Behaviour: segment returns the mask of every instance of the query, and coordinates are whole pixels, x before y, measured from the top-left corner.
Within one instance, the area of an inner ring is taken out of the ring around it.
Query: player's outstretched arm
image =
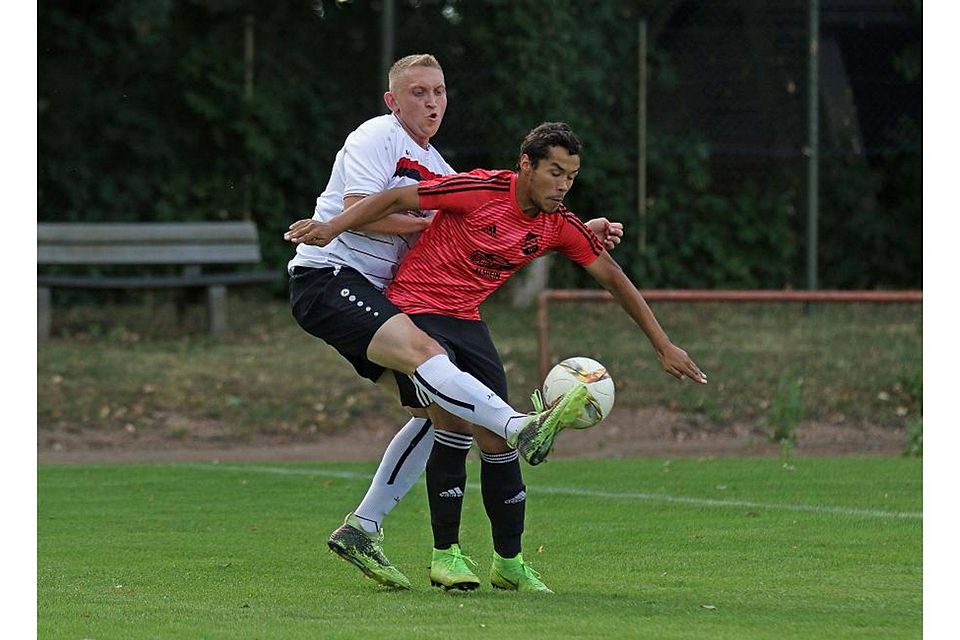
[[[685,351],[672,343],[656,319],[653,313],[637,288],[608,253],[604,252],[585,269],[606,289],[611,293],[620,305],[644,332],[655,349],[663,369],[672,376],[681,379],[685,376],[699,383],[707,384],[707,378]]]
[[[326,222],[310,219],[299,220],[290,225],[289,229],[284,235],[284,239],[298,244],[302,243],[320,246],[325,246],[342,232],[375,222],[391,214],[412,209],[419,209],[419,197],[416,184],[410,186],[387,190],[364,198]]]
[[[355,231],[361,231],[367,233],[376,233],[394,235],[416,233],[421,232],[427,228],[432,220],[434,214],[424,217],[416,215],[411,211],[391,214],[379,220],[356,228]],[[343,206],[344,211],[367,196],[348,196],[344,198]]]

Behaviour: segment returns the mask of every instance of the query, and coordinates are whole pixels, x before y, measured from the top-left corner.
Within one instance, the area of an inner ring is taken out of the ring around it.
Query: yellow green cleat
[[[463,553],[458,544],[453,544],[449,549],[441,550],[433,549],[430,571],[430,579],[433,586],[442,587],[448,590],[453,589],[465,591],[471,591],[480,586],[480,580],[467,564],[477,566],[475,562]]]
[[[535,411],[529,415],[524,426],[507,439],[508,444],[516,448],[521,456],[531,465],[538,465],[547,458],[560,431],[573,425],[579,416],[588,400],[589,393],[585,385],[579,384],[560,397],[550,407],[545,407],[539,391],[535,391],[532,397]]]
[[[356,515],[350,512],[345,519],[344,524],[333,532],[328,539],[329,548],[346,561],[354,565],[369,578],[385,586],[398,589],[411,589],[410,580],[392,565],[383,552],[381,545],[383,538],[382,530],[376,534],[365,531]]]
[[[540,580],[540,574],[527,565],[520,554],[513,558],[504,558],[495,552],[490,574],[490,582],[494,588],[524,592],[555,593]]]

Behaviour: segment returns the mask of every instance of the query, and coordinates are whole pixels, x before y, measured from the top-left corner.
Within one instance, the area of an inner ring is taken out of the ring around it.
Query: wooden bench
[[[203,265],[254,265],[262,262],[256,227],[252,222],[204,222],[196,223],[38,223],[38,268],[51,265],[78,266],[130,265],[179,265],[180,275],[98,276],[94,275],[38,275],[38,338],[49,337],[51,325],[51,290],[57,288],[102,289],[205,289],[210,333],[220,335],[227,329],[226,288],[233,285],[278,282],[281,274],[277,271],[233,271],[226,273],[203,273]]]

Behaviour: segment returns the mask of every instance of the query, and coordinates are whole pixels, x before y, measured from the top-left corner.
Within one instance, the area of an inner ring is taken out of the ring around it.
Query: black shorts
[[[463,371],[472,375],[507,402],[508,400],[507,380],[501,359],[492,340],[487,325],[482,320],[466,320],[433,314],[413,314],[409,316],[419,328],[440,343],[456,366]]]
[[[386,368],[368,360],[366,355],[368,346],[374,335],[386,321],[402,312],[385,297],[383,293],[357,271],[347,267],[313,268],[297,266],[293,268],[289,283],[291,309],[295,319],[304,330],[327,343],[351,363],[360,376],[375,382],[382,376]],[[394,371],[403,405],[409,407],[424,407],[424,403],[418,398],[413,383],[407,375]]]

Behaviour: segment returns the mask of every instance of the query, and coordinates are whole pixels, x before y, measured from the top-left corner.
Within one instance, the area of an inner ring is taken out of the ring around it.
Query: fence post
[[[51,330],[51,289],[47,287],[38,287],[38,340],[43,340],[49,338]]]
[[[539,373],[539,381],[541,384],[549,370],[549,330],[548,303],[550,295],[550,290],[545,290],[538,295],[537,306],[538,349],[539,361],[538,365]]]
[[[226,307],[227,299],[227,291],[225,286],[219,285],[207,287],[207,296],[208,318],[209,330],[212,335],[219,336],[226,332],[227,324],[227,311]]]

